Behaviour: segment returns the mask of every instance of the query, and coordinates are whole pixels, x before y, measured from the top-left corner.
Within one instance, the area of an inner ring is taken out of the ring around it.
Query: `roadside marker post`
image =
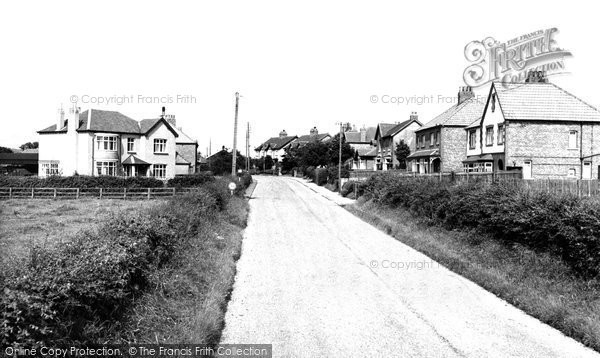
[[[229,189],[232,196],[233,196],[234,190],[236,189],[237,185],[236,186],[235,182],[230,182],[228,186]]]

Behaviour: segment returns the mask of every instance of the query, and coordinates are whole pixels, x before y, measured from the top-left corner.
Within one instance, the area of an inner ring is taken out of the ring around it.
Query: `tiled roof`
[[[377,147],[360,147],[356,149],[356,151],[360,157],[373,157],[377,156],[378,151]]]
[[[148,165],[151,163],[146,162],[143,160],[132,154],[133,155],[129,155],[122,163],[122,164],[129,165]]]
[[[145,119],[139,122],[118,112],[93,109],[89,109],[79,114],[79,122],[77,131],[87,131],[132,134],[144,134],[154,127],[161,119],[178,138],[178,134],[173,127],[164,120],[160,118],[149,119]],[[63,128],[59,131],[56,130],[56,124],[48,127],[37,133],[47,133],[66,132],[68,125],[68,118]],[[88,117],[91,121],[88,129]],[[91,115],[88,115],[89,111],[91,111]]]
[[[397,133],[401,131],[409,125],[414,122],[421,124],[418,120],[417,120],[410,119],[403,122],[397,124],[387,130],[382,136],[382,137],[393,136],[397,134]]]
[[[192,164],[189,161],[184,158],[178,153],[176,153],[176,164]]]
[[[424,157],[435,156],[439,155],[439,150],[437,149],[432,149],[430,150],[423,150],[417,151],[409,155],[407,158],[417,158]]]
[[[552,83],[539,83],[535,82],[525,83],[501,83],[495,82],[493,85],[496,90],[501,108],[505,118],[509,120],[531,120],[556,121],[600,122],[600,112],[594,107],[586,103],[580,99]]]
[[[39,157],[38,153],[27,153],[19,152],[17,153],[0,153],[0,164],[38,164],[38,157]]]
[[[457,105],[454,105],[447,110],[430,121],[420,128],[418,131],[438,126],[465,126],[470,125],[473,121],[482,118],[485,102],[477,99],[478,98],[470,98]]]
[[[331,136],[327,133],[321,133],[323,134],[311,135],[303,135],[297,138],[297,141],[295,142],[306,143],[313,141],[321,141],[326,138]]]
[[[380,136],[380,137],[384,137],[388,132],[389,130],[395,126],[397,125],[393,123],[379,123],[377,129],[376,128],[376,133],[379,132]]]
[[[254,150],[263,150],[268,148],[272,150],[278,150],[283,148],[292,141],[298,137],[296,136],[286,136],[282,137],[273,137],[269,139],[262,144]]]
[[[465,127],[465,129],[470,129],[479,127],[481,120],[480,118],[475,120],[472,123]]]

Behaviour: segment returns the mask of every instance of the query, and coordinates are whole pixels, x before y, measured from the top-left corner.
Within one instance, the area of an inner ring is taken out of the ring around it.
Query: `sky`
[[[469,42],[490,37],[502,42],[542,29],[557,28],[556,44],[573,54],[564,60],[565,73],[552,77],[551,81],[596,107],[600,107],[598,60],[600,54],[597,12],[593,2],[513,1],[494,2],[468,1],[411,2],[389,1],[295,1],[185,1],[146,1],[13,1],[0,4],[0,82],[0,101],[4,122],[0,130],[0,146],[15,147],[37,139],[37,131],[54,124],[59,107],[68,108],[75,102],[83,111],[89,108],[118,111],[136,120],[159,116],[162,106],[177,118],[177,125],[199,142],[199,150],[205,155],[210,141],[213,153],[223,146],[232,148],[235,92],[240,92],[238,146],[244,152],[246,125],[251,124],[250,144],[253,148],[284,129],[288,134],[303,135],[316,125],[320,133],[338,131],[338,122],[350,122],[358,127],[405,121],[414,110],[424,124],[449,107],[460,86],[466,86],[462,75],[469,64],[463,52]],[[476,94],[485,95],[490,86],[475,88]],[[414,103],[419,98],[434,98],[427,103]]]

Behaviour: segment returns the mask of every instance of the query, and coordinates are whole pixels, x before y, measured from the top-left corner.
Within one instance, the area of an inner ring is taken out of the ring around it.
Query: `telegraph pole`
[[[246,169],[249,173],[250,167],[250,146],[249,142],[250,134],[250,125],[248,121],[247,125],[246,140]]]
[[[342,156],[342,145],[343,127],[343,122],[339,122],[340,127],[339,138],[339,144],[338,173],[338,187],[340,195],[342,191],[341,178]]]
[[[239,96],[239,92],[234,93],[236,97],[235,110],[234,131],[233,147],[232,152],[232,177],[236,177],[236,156],[237,134],[238,118]]]

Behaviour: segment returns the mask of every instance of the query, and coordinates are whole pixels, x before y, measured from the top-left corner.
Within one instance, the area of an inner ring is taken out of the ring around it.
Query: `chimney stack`
[[[313,127],[310,131],[310,135],[312,136],[314,136],[318,135],[318,131],[316,127],[317,126]]]
[[[79,120],[80,108],[78,107],[73,106],[70,110],[69,114],[69,118],[67,122],[67,132],[71,134],[74,134],[79,127]]]
[[[547,72],[543,71],[530,70],[527,75],[527,77],[525,80],[526,83],[545,83],[547,82],[547,78],[546,73]]]
[[[65,113],[62,107],[62,105],[58,112],[57,116],[56,131],[60,131],[64,126],[65,122]]]
[[[287,132],[284,130],[282,130],[279,134],[279,136],[280,138],[285,137],[287,136]]]
[[[411,120],[418,120],[418,115],[416,111],[412,111],[409,118]]]
[[[161,118],[166,120],[168,123],[174,127],[176,127],[176,120],[175,115],[166,114],[166,106],[165,108],[163,105],[162,110]]]
[[[474,97],[474,94],[472,90],[472,87],[468,86],[463,86],[459,88],[458,97],[458,101],[457,105],[461,104],[465,101],[469,99]]]
[[[164,117],[166,113],[166,108],[164,105],[162,108],[162,112],[161,117],[165,118]]]
[[[360,130],[360,140],[361,142],[365,142],[367,141],[366,138],[366,134],[367,132],[365,127],[363,126]]]

